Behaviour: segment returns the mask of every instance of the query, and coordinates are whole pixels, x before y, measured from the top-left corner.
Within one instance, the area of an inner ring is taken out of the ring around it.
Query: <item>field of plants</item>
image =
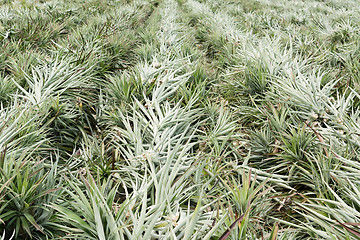
[[[360,239],[360,6],[356,0],[72,0],[0,0],[0,240],[52,239],[115,240],[181,239],[186,240],[254,240],[324,239],[335,240]]]

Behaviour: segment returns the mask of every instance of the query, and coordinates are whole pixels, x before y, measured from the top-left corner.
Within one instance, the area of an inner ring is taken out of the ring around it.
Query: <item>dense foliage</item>
[[[356,0],[99,0],[0,0],[0,239],[97,239],[101,240],[150,239],[280,239],[360,239],[360,47],[360,8]]]

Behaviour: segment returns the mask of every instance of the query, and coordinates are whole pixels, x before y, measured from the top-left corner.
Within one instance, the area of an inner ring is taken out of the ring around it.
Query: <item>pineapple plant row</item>
[[[359,92],[359,9],[355,0],[304,1],[246,0],[75,0],[13,1],[1,0],[0,5],[0,172],[0,239],[98,239],[102,240],[141,239],[359,239],[360,235]]]

